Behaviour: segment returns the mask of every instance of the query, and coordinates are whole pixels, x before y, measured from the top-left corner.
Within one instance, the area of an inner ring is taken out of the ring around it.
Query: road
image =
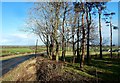
[[[22,56],[18,57],[16,57],[9,59],[1,61],[0,62],[0,77],[5,74],[12,69],[21,63],[31,58],[31,57],[35,57],[35,54],[31,54],[31,55]]]

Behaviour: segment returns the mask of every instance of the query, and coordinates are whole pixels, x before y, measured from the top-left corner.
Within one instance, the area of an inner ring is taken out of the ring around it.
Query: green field
[[[28,53],[34,53],[36,49],[36,47],[34,46],[2,46],[2,48],[0,50],[0,56],[14,55]],[[95,46],[91,47],[90,48],[90,54],[93,55],[99,55],[99,47],[98,46],[94,47]],[[38,46],[37,48],[37,52],[46,51],[46,50],[45,46]],[[67,55],[72,55],[72,47],[70,48],[66,48],[66,51]],[[103,50],[109,50],[109,47],[107,46],[105,47],[104,45]],[[103,51],[104,55],[109,55],[109,52],[104,52]],[[117,52],[113,52],[113,55],[117,55],[118,53]],[[113,50],[118,49],[118,47],[113,47]],[[61,50],[62,50],[60,47],[60,53],[61,55]]]
[[[1,50],[0,48],[1,53],[0,51],[0,56],[3,56],[14,55],[28,53],[34,53],[36,49],[35,46],[2,46]],[[38,46],[38,48],[37,52],[45,51],[47,49],[44,47]]]

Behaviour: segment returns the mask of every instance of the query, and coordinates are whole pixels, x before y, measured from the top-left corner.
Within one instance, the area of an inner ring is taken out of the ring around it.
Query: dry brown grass
[[[34,74],[35,74],[36,70],[35,72],[36,69],[35,68],[36,59],[34,58],[32,58],[22,63],[16,67],[11,70],[0,78],[1,81],[16,81],[22,78],[26,78],[26,80],[29,79],[31,81],[36,79],[34,78],[36,78]]]

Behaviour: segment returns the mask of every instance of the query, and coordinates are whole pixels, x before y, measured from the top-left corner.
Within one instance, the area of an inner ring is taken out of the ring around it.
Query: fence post
[[[38,39],[36,41],[35,52],[35,57],[36,59],[37,51]]]

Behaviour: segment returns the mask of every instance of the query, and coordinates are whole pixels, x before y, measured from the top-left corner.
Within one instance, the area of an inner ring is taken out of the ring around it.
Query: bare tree
[[[93,3],[91,3],[87,2],[86,5],[86,14],[87,28],[87,63],[88,65],[90,60],[88,59],[90,59],[90,55],[89,51],[90,47],[89,49],[90,43],[89,45],[90,39],[90,27],[92,19],[91,14],[91,12],[93,7]]]
[[[115,13],[114,12],[103,14],[110,20],[105,22],[110,25],[107,26],[110,26],[110,56],[112,59],[112,26],[113,28],[112,21],[112,15],[115,15]]]
[[[84,63],[85,51],[85,33],[84,20],[84,13],[85,15],[84,7],[84,3],[82,3],[82,7],[83,11],[82,16],[82,53],[81,58],[80,67],[82,70]]]
[[[63,12],[64,10],[63,15],[62,28],[62,60],[65,61],[66,46],[65,35],[65,26],[66,14],[69,10],[70,12],[70,9],[68,9],[68,3],[66,2],[64,3],[63,4]]]
[[[105,2],[96,2],[95,5],[98,10],[99,22],[99,30],[100,42],[99,47],[100,45],[100,58],[104,57],[102,55],[102,36],[101,23],[101,19],[102,11],[106,8],[105,4],[107,3]]]

